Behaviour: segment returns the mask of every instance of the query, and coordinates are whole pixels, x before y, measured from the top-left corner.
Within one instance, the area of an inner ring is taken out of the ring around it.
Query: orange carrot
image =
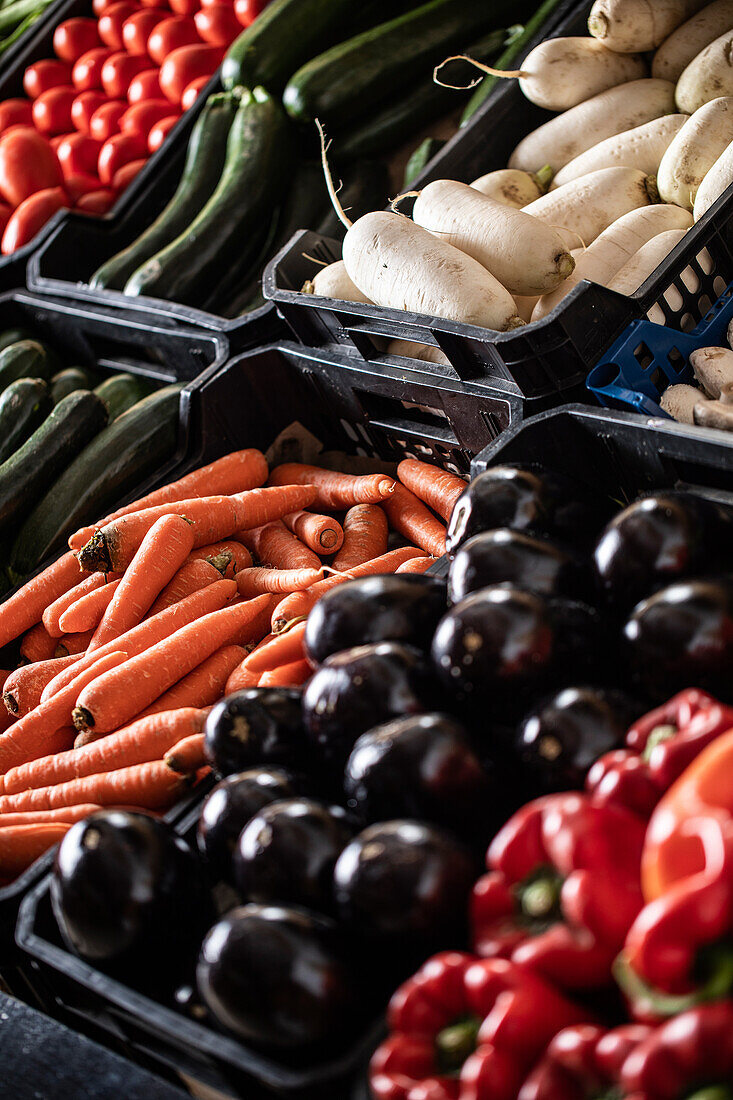
[[[240,569],[252,566],[252,558],[250,553],[240,541],[230,540],[225,540],[192,550],[188,560],[196,560],[203,559],[215,566],[222,576],[233,577]]]
[[[317,554],[311,550],[294,534],[289,530],[280,519],[248,532],[240,532],[242,540],[246,546],[255,551],[260,564],[274,568],[287,570],[304,569],[321,569],[321,562]]]
[[[268,483],[274,486],[297,485],[315,485],[318,491],[313,505],[330,510],[337,510],[350,507],[356,504],[379,503],[390,496],[394,490],[395,480],[383,474],[374,474],[362,476],[352,475],[299,463],[285,463],[272,470]]]
[[[187,560],[160,593],[147,615],[153,616],[191,594],[221,579],[221,574],[215,566],[206,560]]]
[[[62,807],[56,810],[15,812],[0,814],[0,827],[23,825],[58,823],[65,823],[72,824],[101,809],[97,804],[83,804],[78,806]]]
[[[3,687],[3,700],[9,713],[16,717],[21,717],[29,712],[40,703],[43,689],[59,672],[81,660],[79,655],[72,655],[64,658],[56,658],[22,666],[9,675]]]
[[[115,579],[88,593],[69,606],[62,614],[59,619],[59,625],[63,631],[74,632],[95,631],[120,584],[120,579]],[[93,574],[90,576],[104,578],[105,574]]]
[[[173,804],[188,784],[160,760],[72,780],[59,784],[0,797],[0,813],[9,812],[47,810],[87,803],[95,803],[101,806],[131,805],[144,809],[164,809]]]
[[[273,569],[262,567],[254,567],[240,571],[237,575],[236,579],[240,595],[246,599],[267,592],[279,594],[290,593],[308,588],[322,578],[322,568],[284,569]]]
[[[194,546],[203,546],[227,538],[238,530],[260,526],[289,512],[312,503],[317,493],[317,488],[305,485],[290,485],[281,487],[256,489],[230,496],[213,496],[160,505],[124,516],[96,532],[79,552],[79,562],[85,570],[108,572],[113,568],[120,572],[127,568],[143,539],[154,523],[164,515],[177,514],[190,521],[194,528]]]
[[[207,712],[195,707],[163,712],[138,720],[115,732],[102,737],[84,747],[41,758],[8,771],[3,778],[2,794],[9,795],[29,789],[36,789],[149,761],[161,759],[168,750],[179,741],[203,730]]]
[[[60,841],[71,826],[70,823],[56,823],[21,825],[2,827],[0,818],[0,874],[5,878],[17,876],[46,851]]]
[[[236,645],[228,645],[219,649],[166,692],[142,713],[141,717],[185,707],[209,707],[224,696],[227,681],[234,669],[240,665],[245,655],[244,647]]]
[[[393,550],[360,566],[355,567],[347,573],[335,574],[318,582],[305,591],[292,593],[279,602],[272,613],[272,628],[274,633],[281,633],[293,620],[305,618],[323,593],[348,580],[359,576],[394,572],[399,565],[413,557],[422,556],[419,550],[411,546]]]
[[[229,580],[221,580],[195,593],[169,608],[146,620],[116,640],[83,657],[77,667],[77,673],[66,669],[45,688],[42,697],[44,701],[66,686],[75,675],[106,653],[123,649],[131,656],[137,654],[167,637],[183,626],[211,612],[224,607],[237,591],[236,582]]]
[[[343,525],[344,541],[341,549],[334,559],[332,564],[334,569],[340,571],[348,570],[382,555],[387,552],[388,540],[388,525],[385,513],[380,506],[366,504],[353,507],[346,514]]]
[[[438,559],[427,556],[426,557],[414,558],[400,566],[396,571],[397,574],[413,573],[414,574],[424,574]]]
[[[243,662],[243,666],[251,673],[261,673],[275,669],[281,666],[302,660],[305,656],[303,640],[306,626],[306,622],[301,622],[279,634],[265,644],[257,647]]]
[[[194,534],[191,524],[185,519],[176,515],[165,515],[155,522],[144,537],[90,642],[90,652],[118,637],[139,624],[161,591],[177,573],[193,547]]]
[[[93,631],[89,631],[63,635],[57,640],[57,644],[54,652],[57,658],[77,654],[81,654],[86,653],[93,636]]]
[[[262,673],[259,680],[259,687],[298,687],[305,683],[313,673],[313,669],[307,660],[302,659]]]
[[[445,527],[416,496],[399,483],[389,501],[384,501],[384,508],[391,527],[406,538],[410,540],[431,556],[438,557],[445,554]]]
[[[284,517],[283,521],[290,531],[296,534],[306,546],[318,555],[329,556],[339,550],[343,542],[343,531],[340,524],[335,519],[305,511],[298,511]]]
[[[75,554],[69,551],[45,570],[30,580],[16,593],[0,604],[0,648],[19,636],[40,621],[43,611],[64,592],[78,583],[83,577]]]
[[[102,574],[96,574],[86,577],[77,585],[65,592],[48,606],[43,613],[42,621],[48,633],[53,637],[59,638],[65,632],[60,625],[60,617],[66,609],[83,596],[100,588],[106,583],[107,578]]]
[[[21,641],[20,650],[21,656],[30,662],[44,661],[53,658],[57,645],[57,639],[51,637],[42,622],[39,622],[26,633]]]
[[[238,691],[257,686],[259,681],[260,674],[249,672],[241,662],[232,672],[229,677],[222,695],[226,696]]]
[[[235,643],[270,597],[259,598],[206,615],[130,659],[123,665],[98,678],[80,693],[73,714],[74,722],[78,729],[94,728],[98,732],[111,731],[128,721],[156,700],[160,695],[224,645]]]
[[[412,459],[406,459],[398,464],[398,476],[403,485],[446,521],[450,519],[453,508],[458,498],[467,486],[467,482],[455,475],[430,464]]]
[[[201,767],[206,765],[207,761],[204,752],[204,733],[197,733],[182,739],[167,752],[164,759],[167,766],[177,773],[187,775],[194,773]]]
[[[78,550],[91,538],[95,530],[125,515],[162,504],[191,499],[202,496],[225,495],[241,492],[264,485],[267,478],[268,466],[263,454],[255,449],[245,449],[227,455],[206,466],[199,467],[178,480],[160,488],[105,517],[99,524],[79,530],[69,539],[69,546]]]

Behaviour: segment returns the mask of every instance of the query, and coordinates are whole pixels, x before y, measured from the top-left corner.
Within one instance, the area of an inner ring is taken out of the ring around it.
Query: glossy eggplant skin
[[[392,642],[355,647],[329,657],[313,675],[303,693],[303,720],[310,741],[327,764],[340,772],[357,738],[364,732],[380,722],[430,709],[435,693],[427,658],[419,650]]]
[[[395,641],[422,649],[427,647],[436,625],[446,608],[446,583],[444,579],[425,575],[394,575],[360,576],[324,594],[309,615],[305,631],[305,649],[308,657],[315,666],[333,654],[360,645],[388,641]]]
[[[537,795],[583,788],[588,770],[602,754],[624,746],[627,729],[643,712],[643,706],[621,691],[600,687],[580,686],[564,688],[543,701],[522,720],[516,732],[515,750],[523,765],[525,781],[529,781],[532,792]]]
[[[718,578],[682,581],[664,588],[634,608],[623,629],[629,675],[650,702],[662,702],[685,685],[692,685],[708,691],[726,703],[733,703],[733,576]]]
[[[233,876],[232,861],[240,833],[247,823],[266,806],[281,799],[292,798],[298,793],[301,785],[291,773],[277,768],[260,768],[234,774],[219,782],[203,803],[197,831],[197,844],[210,869],[213,877],[231,881]]]
[[[546,595],[587,599],[592,590],[588,569],[576,556],[545,539],[541,539],[507,528],[498,528],[474,536],[461,545],[454,557],[450,567],[448,585],[450,603],[458,602],[474,591],[496,584],[505,583]]]
[[[263,765],[269,765],[299,768],[302,761],[304,739],[301,715],[301,694],[298,690],[285,688],[259,688],[255,687],[236,692],[215,705],[209,714],[206,722],[204,747],[206,756],[218,777],[223,777]]]
[[[669,492],[643,498],[619,512],[609,523],[599,539],[594,552],[594,564],[598,586],[610,606],[622,612],[627,611],[662,587],[684,578],[714,573],[730,562],[733,530],[733,512],[688,492]]]
[[[69,948],[83,958],[133,979],[141,985],[178,979],[188,958],[193,958],[214,915],[201,863],[186,843],[162,822],[145,814],[103,809],[71,827],[58,849],[51,881],[51,903],[62,935]]]
[[[351,1029],[358,1014],[359,985],[344,950],[338,930],[332,921],[301,910],[251,904],[233,909],[210,930],[202,946],[197,969],[197,983],[201,997],[217,1022],[247,1043],[266,1048],[294,1053],[328,1042],[330,1046]]]
[[[333,868],[339,856],[354,834],[353,824],[342,807],[329,805],[310,799],[300,798],[279,801],[265,807],[250,820],[239,837],[234,858],[235,882],[242,900],[266,904],[273,903],[302,906],[323,913],[329,913],[333,910],[332,889]]]

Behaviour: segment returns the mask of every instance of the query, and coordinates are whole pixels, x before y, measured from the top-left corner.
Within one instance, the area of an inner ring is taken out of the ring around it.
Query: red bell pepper
[[[457,952],[446,952],[433,957],[393,995],[388,1011],[389,1038],[376,1050],[370,1065],[370,1085],[374,1100],[514,1100],[525,1077],[558,1029],[589,1018],[587,1011],[572,1003],[538,976],[506,960],[488,960]]]
[[[517,1100],[602,1100],[620,1095],[619,1088],[621,1069],[631,1051],[651,1034],[651,1028],[637,1024],[625,1025],[609,1031],[591,1024],[580,1024],[563,1029],[551,1041],[544,1055],[519,1092]]]
[[[596,988],[610,982],[612,964],[641,905],[640,864],[644,830],[644,821],[621,807],[595,805],[589,796],[572,792],[539,798],[516,812],[492,842],[487,855],[488,872],[474,887],[471,913],[474,948],[483,957],[510,957],[514,962],[529,966],[562,989]]]
[[[733,709],[726,707],[704,692],[694,689],[687,689],[633,724],[626,737],[626,748],[605,754],[591,767],[586,780],[586,789],[599,803],[622,805],[647,818],[662,796],[703,749],[720,735],[733,727]]]
[[[629,1054],[621,1070],[621,1096],[636,1100],[731,1100],[733,1096],[733,1003],[729,1001],[697,1007],[676,1017],[653,1031]]]

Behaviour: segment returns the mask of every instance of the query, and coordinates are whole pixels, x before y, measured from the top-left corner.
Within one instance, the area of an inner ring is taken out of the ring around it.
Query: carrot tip
[[[336,545],[338,538],[336,532],[330,529],[327,529],[321,533],[319,540],[320,545],[327,550]]]
[[[98,572],[107,573],[112,571],[112,564],[106,539],[102,531],[97,531],[76,555],[81,568],[87,572]]]
[[[94,727],[94,720],[91,713],[83,707],[75,707],[72,713],[72,720],[76,729],[82,732]]]

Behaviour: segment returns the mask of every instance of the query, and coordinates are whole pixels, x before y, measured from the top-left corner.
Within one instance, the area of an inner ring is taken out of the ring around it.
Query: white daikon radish
[[[518,76],[521,89],[526,98],[538,106],[555,111],[568,109],[611,87],[643,77],[647,71],[644,60],[639,56],[615,53],[594,38],[582,37],[556,37],[542,42],[530,52],[522,63],[521,69],[511,74]]]
[[[622,53],[636,53],[655,49],[681,24],[705,6],[706,0],[595,0],[588,19],[588,29],[591,35],[612,50]]]
[[[703,215],[733,182],[733,143],[731,143],[718,158],[705,175],[696,193],[693,209],[694,220],[698,221]]]
[[[685,384],[677,384],[668,387],[661,396],[660,407],[674,419],[679,422],[689,424],[695,424],[694,408],[701,398],[701,392],[696,387]]]
[[[303,291],[314,295],[347,301],[366,303],[370,303],[370,299],[365,296],[353,283],[347,273],[343,260],[339,260],[319,270],[312,281],[305,284]]]
[[[660,163],[657,179],[659,194],[664,201],[692,210],[697,191],[706,175],[733,139],[733,97],[719,97],[701,107],[687,120],[670,144]]]
[[[495,201],[465,184],[449,180],[438,180],[429,184],[419,193],[413,208],[413,220],[418,225],[472,257],[489,270],[510,293],[525,296],[544,294],[558,286],[573,271],[574,263],[558,232],[545,223],[525,213]]]
[[[684,114],[674,114],[661,117],[600,142],[565,165],[552,180],[551,190],[590,172],[609,167],[627,167],[639,169],[649,175],[656,175],[661,159],[672,140],[689,116]]]
[[[547,164],[556,172],[571,160],[606,138],[619,134],[659,117],[675,112],[674,85],[667,81],[642,79],[617,86],[599,94],[550,120],[525,136],[515,148],[509,159],[509,167],[535,172]]]
[[[607,168],[589,174],[572,181],[536,200],[524,208],[524,212],[540,219],[556,228],[561,227],[577,234],[587,246],[612,223],[631,210],[647,206],[656,201],[656,192],[653,179],[637,169]]]
[[[565,296],[580,282],[584,279],[607,287],[611,279],[643,245],[660,233],[676,229],[687,229],[693,224],[690,213],[672,205],[658,204],[628,212],[613,223],[590,244],[579,260],[572,275],[553,292],[542,297],[533,311],[532,320],[538,320],[550,313]]]
[[[521,326],[512,295],[477,261],[400,214],[379,211],[364,215],[347,230],[343,245],[343,258],[349,276],[362,293],[379,306],[414,312],[502,331]]]
[[[665,231],[654,237],[637,251],[628,262],[624,264],[608,283],[608,288],[626,295],[631,295],[640,287],[685,235],[686,229],[679,229]]]
[[[705,104],[719,98],[733,95],[733,67],[731,55],[733,51],[733,30],[729,29],[701,51],[688,65],[679,78],[676,87],[675,97],[677,106],[680,111],[692,114]]]
[[[689,354],[689,362],[695,377],[708,396],[715,399],[720,397],[723,387],[733,385],[733,349],[712,346],[698,349]]]
[[[402,339],[396,339],[389,342],[386,350],[388,354],[444,365],[450,365],[450,361],[442,350],[435,346]]]
[[[545,193],[552,177],[552,169],[544,168],[535,174],[515,169],[501,169],[485,174],[472,182],[471,187],[496,201],[519,209]]]
[[[676,82],[689,63],[707,46],[733,26],[733,0],[714,0],[680,26],[657,49],[652,62],[652,76],[658,78]]]

